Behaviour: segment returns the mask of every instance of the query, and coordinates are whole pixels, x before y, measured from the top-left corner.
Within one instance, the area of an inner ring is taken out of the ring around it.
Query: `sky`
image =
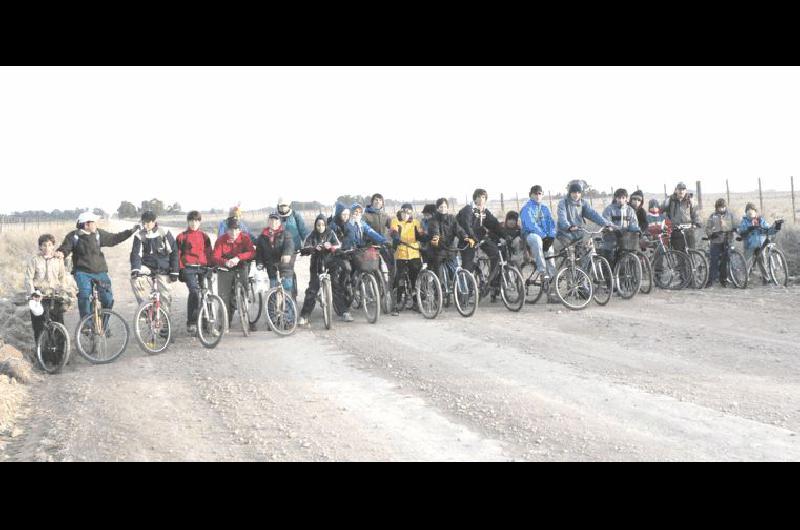
[[[475,187],[487,188],[490,199],[519,193],[523,198],[534,183],[554,192],[562,191],[569,179],[582,178],[601,191],[619,187],[657,192],[680,181],[702,180],[704,192],[724,190],[727,178],[733,191],[755,190],[760,176],[766,189],[788,190],[790,174],[799,177],[797,152],[800,145],[800,68],[763,67],[277,67],[1,67],[0,72],[0,212],[88,207],[115,211],[123,199],[137,204],[153,197],[191,209],[226,208],[239,202],[245,210],[275,205],[277,198],[332,203],[338,195],[380,193],[398,199],[470,196]]]

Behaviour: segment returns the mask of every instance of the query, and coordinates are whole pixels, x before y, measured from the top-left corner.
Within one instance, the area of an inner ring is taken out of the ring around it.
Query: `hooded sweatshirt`
[[[332,251],[341,246],[341,242],[333,230],[328,227],[325,215],[320,213],[315,219],[314,228],[305,239],[302,246],[306,248],[322,245],[327,242],[333,246]],[[326,229],[320,234],[316,229],[316,225],[319,220],[326,222]]]
[[[761,246],[766,239],[767,233],[775,234],[774,229],[771,229],[769,224],[761,215],[751,219],[747,216],[744,216],[739,226],[739,232],[742,236],[744,244],[745,250],[752,250]]]
[[[300,248],[302,242],[310,232],[306,228],[304,220],[302,216],[291,208],[289,208],[288,212],[284,214],[280,213],[280,211],[276,209],[276,211],[280,217],[284,230],[291,235],[293,242],[295,248]]]
[[[31,258],[27,266],[24,281],[25,290],[27,295],[31,295],[37,290],[43,294],[47,294],[52,291],[61,291],[73,297],[77,290],[74,280],[66,271],[64,260],[56,257],[47,258],[39,252],[38,254]]]
[[[449,214],[443,214],[437,211],[431,220],[429,226],[429,231],[432,238],[438,236],[440,239],[438,247],[432,246],[433,249],[437,249],[437,252],[443,252],[452,246],[454,240],[463,241],[469,236],[453,215]]]
[[[381,244],[386,243],[387,239],[379,233],[374,230],[362,219],[357,224],[352,216],[344,228],[344,238],[342,246],[342,250],[349,250],[355,248],[361,248],[367,245],[367,238],[376,243]],[[357,207],[363,209],[360,204],[354,203],[350,209],[352,213]]]
[[[583,239],[584,235],[581,231],[571,232],[568,230],[572,226],[584,227],[586,219],[590,220],[602,227],[610,224],[582,198],[577,201],[575,201],[568,195],[558,203],[558,236],[573,240]]]
[[[496,218],[487,207],[481,210],[475,206],[474,201],[462,208],[456,217],[458,222],[461,227],[469,236],[477,242],[486,237],[489,232],[497,232],[500,224]]]

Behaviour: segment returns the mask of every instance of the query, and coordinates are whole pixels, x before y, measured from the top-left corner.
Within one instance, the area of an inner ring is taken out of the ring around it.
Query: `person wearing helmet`
[[[229,218],[235,218],[239,223],[239,230],[247,235],[253,240],[253,235],[247,226],[242,220],[243,213],[240,206],[237,205],[230,208],[228,218],[223,219],[219,222],[218,229],[218,238],[223,236],[226,234],[228,229],[227,224]]]
[[[568,188],[568,195],[559,201],[557,211],[557,238],[565,245],[583,239],[584,235],[579,229],[585,227],[585,221],[590,220],[598,225],[602,227],[610,227],[611,223],[605,219],[596,211],[582,198],[583,186],[577,182],[571,182]]]
[[[625,232],[639,234],[640,230],[637,216],[634,210],[628,204],[628,194],[627,190],[620,188],[615,191],[613,202],[606,207],[603,213],[603,218],[619,229],[612,233],[611,232],[604,234],[602,252],[613,268],[616,264],[615,255],[617,249],[622,242]]]
[[[24,283],[25,290],[29,300],[33,301],[36,308],[31,310],[31,320],[34,336],[34,344],[37,344],[45,323],[44,308],[41,304],[43,296],[54,296],[54,302],[50,317],[54,322],[64,324],[63,316],[70,304],[77,290],[74,280],[66,271],[63,258],[55,257],[55,237],[49,234],[43,234],[38,239],[39,252],[30,259],[25,272]]]
[[[226,221],[227,230],[226,234],[216,240],[213,253],[215,265],[226,268],[228,270],[219,270],[217,276],[218,294],[225,304],[228,310],[229,328],[232,321],[235,308],[234,286],[237,280],[248,290],[248,278],[249,264],[257,254],[252,241],[248,235],[242,231],[239,220],[233,216]]]
[[[172,298],[171,284],[179,279],[179,254],[176,242],[171,232],[158,226],[155,213],[151,211],[142,212],[141,219],[142,229],[135,233],[130,256],[131,270],[131,282],[134,294],[139,304],[148,298],[151,286],[151,279],[142,273],[144,269],[159,274],[152,280],[156,283],[164,309],[169,315]],[[162,337],[166,338],[169,334],[169,330],[165,328],[161,330]]]
[[[328,270],[332,272],[335,261],[332,256],[341,245],[340,241],[334,231],[327,226],[325,214],[319,214],[315,220],[313,231],[306,237],[301,248],[301,254],[311,253],[309,276],[310,278],[309,285],[305,292],[305,299],[300,314],[298,325],[303,326],[310,326],[309,318],[316,304],[316,300],[320,287],[318,271],[319,260],[324,260]],[[332,282],[334,312],[338,310],[337,314],[343,313],[344,299],[342,291],[334,287]]]
[[[279,216],[283,230],[291,237],[294,248],[299,249],[305,239],[309,234],[303,218],[301,214],[291,208],[291,201],[281,197],[277,200],[277,212]],[[291,257],[292,293],[294,298],[297,299],[297,282],[294,267],[297,255],[293,253]]]
[[[709,267],[709,277],[705,287],[710,288],[714,283],[718,278],[722,287],[726,287],[728,279],[723,273],[727,265],[728,256],[727,251],[734,233],[738,230],[736,217],[728,210],[726,200],[720,197],[715,204],[715,210],[707,221],[705,229],[709,242],[710,263]]]
[[[556,236],[556,225],[549,209],[543,202],[543,188],[539,185],[533,185],[529,193],[529,200],[522,208],[520,213],[523,235],[536,265],[536,278],[543,275],[547,279],[554,277],[556,272],[552,258],[553,252],[552,245]]]
[[[667,220],[671,222],[673,226],[684,224],[690,224],[699,229],[701,226],[699,215],[691,196],[688,191],[685,183],[679,182],[676,186],[674,193],[667,200],[664,207],[663,212]],[[683,237],[677,230],[673,230],[671,237],[671,245],[675,250],[686,251]],[[694,249],[696,245],[694,229],[684,230],[684,233],[689,249]]]
[[[102,248],[115,246],[125,241],[141,228],[137,224],[131,229],[116,233],[110,233],[97,227],[99,216],[87,211],[80,215],[76,224],[76,229],[66,236],[55,255],[60,258],[65,258],[72,255],[73,267],[73,273],[78,289],[78,305],[81,318],[91,312],[90,302],[92,291],[92,279],[100,282],[99,296],[101,304],[104,309],[112,309],[114,302],[113,293],[111,289],[111,280],[108,274],[108,268]]]

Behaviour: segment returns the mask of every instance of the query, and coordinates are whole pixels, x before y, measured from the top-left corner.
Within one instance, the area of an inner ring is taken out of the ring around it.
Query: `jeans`
[[[543,273],[546,269],[546,274],[552,277],[554,277],[556,273],[553,257],[554,253],[552,245],[551,246],[546,253],[543,249],[543,240],[538,234],[531,233],[526,236],[526,241],[535,261],[537,270]]]
[[[107,309],[112,309],[114,304],[113,294],[111,288],[111,281],[107,273],[90,273],[79,271],[75,273],[75,280],[78,287],[78,302],[80,317],[82,318],[91,312],[91,304],[92,286],[91,281],[94,279],[108,286],[108,288],[98,287],[98,295],[102,308]]]
[[[719,278],[722,284],[726,284],[728,279],[724,272],[727,266],[728,256],[726,247],[728,245],[724,243],[712,243],[710,246],[710,253],[709,276],[708,283],[712,284]]]
[[[200,281],[201,277],[200,272],[196,269],[192,267],[188,267],[184,269],[182,274],[184,283],[186,283],[189,293],[187,304],[187,325],[192,325],[196,324],[199,316],[199,310],[201,295]]]
[[[247,292],[248,286],[248,264],[244,263],[238,267],[228,271],[218,271],[217,276],[217,282],[218,294],[225,304],[228,310],[229,325],[232,321],[234,312],[237,308],[235,306],[235,300],[234,287],[236,279],[241,283]]]

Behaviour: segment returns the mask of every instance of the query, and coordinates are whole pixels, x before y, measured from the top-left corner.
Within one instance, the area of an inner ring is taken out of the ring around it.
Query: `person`
[[[556,238],[565,246],[573,242],[583,239],[584,235],[580,229],[585,227],[585,221],[589,220],[602,227],[610,227],[611,223],[605,219],[586,202],[582,199],[583,187],[581,183],[574,181],[568,185],[568,195],[559,201],[557,211],[558,220]]]
[[[632,233],[639,234],[641,231],[636,213],[632,207],[628,206],[628,193],[626,189],[620,188],[615,191],[613,201],[604,210],[602,215],[605,220],[619,229],[612,233],[606,233],[603,237],[602,254],[609,262],[612,268],[616,266],[616,261],[615,257],[616,251],[623,242],[625,233]]]
[[[355,202],[350,209],[351,214],[349,222],[345,223],[342,249],[347,250],[355,248],[362,248],[368,244],[368,239],[377,244],[382,245],[387,243],[388,239],[371,228],[363,219],[364,207]]]
[[[309,234],[302,215],[291,207],[291,202],[281,196],[277,202],[277,209],[283,229],[292,239],[294,248],[299,249],[306,238]],[[296,276],[294,272],[294,267],[297,254],[292,254],[291,259],[291,266],[289,270],[288,266],[286,271],[291,270],[292,278],[292,293],[294,298],[297,299],[297,285]]]
[[[201,230],[202,216],[198,211],[190,211],[187,216],[187,229],[176,237],[176,245],[179,255],[179,279],[188,286],[189,294],[187,305],[187,334],[192,335],[197,334],[197,321],[199,316],[201,293],[200,282],[202,277],[197,268],[213,266],[215,262],[213,254],[213,248],[208,234]]]
[[[64,313],[68,310],[77,289],[73,278],[67,274],[63,258],[56,257],[55,252],[56,239],[50,234],[43,234],[38,239],[39,251],[28,262],[25,273],[24,286],[28,298],[40,304],[45,296],[54,297],[50,319],[64,325]],[[44,313],[49,308],[43,307],[41,313],[37,314],[31,311],[31,320],[34,337],[34,344],[37,344],[46,320]]]
[[[669,232],[671,229],[671,222],[667,220],[662,211],[658,199],[652,198],[648,204],[648,211],[646,216],[647,226],[647,231],[652,238],[659,238],[665,229]]]
[[[420,223],[425,235],[419,238],[421,255],[423,262],[430,264],[433,251],[431,244],[430,245],[431,235],[430,226],[433,219],[437,212],[436,205],[434,204],[428,204],[423,207]]]
[[[332,287],[334,294],[334,311],[342,321],[350,322],[354,320],[349,310],[353,299],[347,290],[347,284],[350,280],[352,269],[350,262],[347,258],[335,253],[331,262]],[[332,216],[327,220],[327,224],[340,242],[345,240],[345,230],[349,225],[351,213],[350,208],[341,203],[337,202]]]
[[[492,232],[497,233],[500,226],[499,222],[487,207],[488,197],[486,190],[478,188],[474,190],[472,203],[465,206],[457,215],[458,223],[469,238],[477,242],[488,239],[481,247],[490,260],[490,270],[494,270],[499,260],[499,251],[496,244],[489,236]],[[462,267],[470,272],[474,272],[476,248],[471,245],[461,251]],[[493,283],[497,284],[500,278],[498,274]]]
[[[513,265],[519,268],[524,261],[524,254],[525,244],[522,238],[522,234],[519,219],[519,213],[513,210],[509,210],[506,214],[504,221],[500,223],[498,230],[492,237],[498,245],[502,242],[506,242],[508,251],[507,260]]]
[[[391,227],[393,220],[386,212],[384,206],[384,198],[382,194],[378,193],[374,193],[370,199],[370,205],[364,210],[363,217],[364,221],[376,232],[388,240]],[[389,277],[392,282],[395,275],[395,262],[394,255],[388,247],[382,247],[379,251],[389,273]]]
[[[768,234],[775,234],[780,227],[780,223],[776,223],[776,227],[771,227],[764,217],[760,216],[757,208],[754,203],[747,203],[745,210],[745,215],[740,222],[738,230],[743,240],[745,258],[749,263],[756,250],[762,246]],[[762,277],[763,284],[767,285],[769,275],[759,259],[758,264]]]
[[[688,192],[686,184],[680,181],[676,186],[674,193],[666,201],[663,209],[664,217],[672,223],[673,228],[681,224],[691,224],[698,229],[702,226],[700,222],[699,215],[691,196]],[[682,236],[681,231],[673,229],[671,236],[671,245],[674,250],[686,251],[686,244],[691,250],[696,247],[694,228],[683,231]]]
[[[543,204],[543,188],[539,185],[533,185],[529,193],[529,201],[521,208],[520,217],[523,237],[532,255],[536,265],[536,277],[542,276],[546,280],[553,278],[556,272],[552,257],[554,252],[552,246],[556,236],[556,224],[548,207]]]
[[[142,229],[135,234],[130,255],[131,271],[131,282],[134,294],[139,304],[148,299],[151,287],[151,281],[155,282],[160,295],[163,309],[169,314],[172,300],[171,283],[177,281],[179,276],[179,254],[176,242],[171,232],[158,226],[156,213],[149,211],[144,211],[141,216]],[[148,276],[143,274],[143,267],[159,275],[151,280]],[[163,338],[169,336],[169,329],[163,328],[160,332]]]
[[[419,238],[426,236],[419,220],[413,218],[413,206],[407,203],[402,205],[401,209],[396,213],[397,218],[392,220],[390,226],[390,233],[395,245],[394,259],[395,259],[397,273],[394,278],[393,285],[394,290],[399,287],[399,279],[407,270],[412,287],[416,285],[417,276],[422,269],[422,263]],[[397,305],[397,299],[391,315],[398,315],[400,309]],[[414,297],[413,304],[414,310],[418,312],[416,297]]]
[[[630,201],[630,206],[635,211],[640,229],[640,232],[645,233],[647,230],[648,225],[647,218],[647,211],[644,206],[644,196],[642,190],[635,190],[630,196],[629,203]]]
[[[315,220],[314,229],[305,239],[301,248],[301,253],[317,250],[311,256],[309,285],[305,292],[305,297],[298,322],[299,326],[310,326],[309,318],[315,306],[320,284],[318,272],[319,260],[325,260],[328,270],[332,271],[334,264],[333,254],[340,248],[341,243],[335,232],[327,226],[325,214],[319,214]],[[343,292],[339,289],[335,289],[332,282],[333,305],[342,308],[344,304]]]
[[[710,288],[718,278],[722,287],[726,287],[728,279],[724,273],[727,263],[727,248],[733,233],[738,229],[737,221],[732,213],[728,210],[725,198],[719,198],[715,204],[715,210],[708,219],[705,229],[709,242],[710,262],[709,277],[705,287]]]
[[[449,203],[443,196],[436,201],[437,214],[432,218],[429,226],[432,246],[433,250],[429,266],[442,279],[440,269],[443,263],[454,272],[457,262],[453,247],[454,241],[458,242],[463,241],[471,247],[475,247],[476,241],[468,235],[459,223],[455,216],[449,213]]]
[[[280,270],[283,286],[288,292],[293,292],[294,274],[293,268],[295,252],[294,239],[282,224],[281,217],[278,213],[271,213],[268,219],[268,225],[259,236],[256,243],[256,265],[259,270],[267,270],[272,288],[277,285],[277,274]]]
[[[78,288],[78,306],[81,319],[91,312],[92,279],[101,283],[98,294],[103,309],[113,309],[114,301],[110,278],[108,274],[108,268],[102,248],[115,246],[124,242],[140,229],[140,225],[136,225],[131,229],[116,233],[110,233],[97,227],[98,216],[88,211],[81,214],[76,223],[76,229],[68,234],[64,239],[55,256],[62,259],[72,255],[73,269],[73,275]]]
[[[253,234],[247,226],[242,220],[243,213],[239,204],[230,208],[228,218],[222,219],[219,223],[217,237],[219,238],[225,235],[228,229],[227,227],[228,219],[233,218],[237,219],[241,231],[253,239]]]
[[[226,223],[228,231],[221,237],[216,240],[214,248],[214,264],[227,269],[218,271],[217,279],[218,293],[228,310],[229,326],[232,322],[235,298],[233,289],[237,280],[247,289],[248,285],[248,278],[249,262],[255,257],[256,252],[250,236],[243,232],[239,220],[235,217],[229,217]]]

